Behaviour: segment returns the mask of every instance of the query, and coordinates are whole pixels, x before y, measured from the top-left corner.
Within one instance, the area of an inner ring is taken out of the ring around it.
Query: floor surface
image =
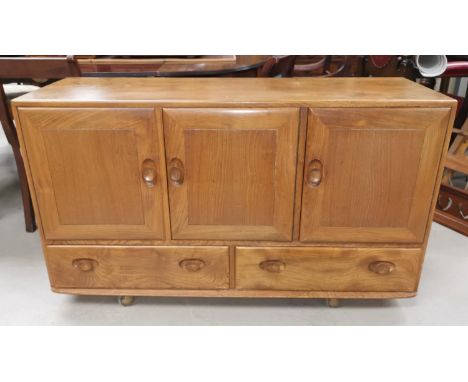
[[[437,224],[433,224],[418,296],[412,299],[392,300],[366,300],[344,301],[340,307],[335,309],[326,307],[323,300],[250,299],[138,298],[135,305],[128,307],[119,306],[115,297],[79,297],[56,294],[50,291],[45,265],[43,259],[38,233],[31,234],[25,232],[19,189],[13,156],[9,147],[0,140],[0,295],[2,303],[0,307],[0,325],[441,325],[468,324],[468,238]]]

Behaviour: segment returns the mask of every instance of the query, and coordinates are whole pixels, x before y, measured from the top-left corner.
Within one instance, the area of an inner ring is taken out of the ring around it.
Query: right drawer
[[[264,247],[260,248],[248,247],[237,247],[236,252],[236,288],[247,290],[346,291],[377,291],[381,292],[390,291],[412,292],[417,289],[420,262],[421,258],[421,250],[414,248],[405,249],[395,248],[346,248]]]

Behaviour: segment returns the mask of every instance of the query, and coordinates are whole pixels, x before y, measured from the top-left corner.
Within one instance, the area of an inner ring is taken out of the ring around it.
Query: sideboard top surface
[[[122,104],[136,106],[159,105],[168,107],[201,106],[238,106],[261,105],[326,107],[367,106],[436,106],[445,107],[454,105],[455,101],[450,98],[416,83],[402,78],[87,78],[67,78],[13,100],[16,106],[66,106],[79,104],[85,106],[112,106]]]

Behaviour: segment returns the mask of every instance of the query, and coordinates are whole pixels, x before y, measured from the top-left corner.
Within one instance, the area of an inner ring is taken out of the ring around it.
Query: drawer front
[[[349,292],[358,291],[415,291],[417,287],[421,253],[420,249],[402,249],[382,248],[370,249],[348,248],[307,248],[303,247],[289,248],[282,247],[268,248],[239,247],[236,251],[236,289],[261,290],[278,290],[345,291]]]
[[[96,288],[119,289],[225,289],[229,287],[229,270],[228,247],[94,247],[80,246],[70,247],[48,246],[46,252],[46,257],[49,274],[52,286],[66,288]]]

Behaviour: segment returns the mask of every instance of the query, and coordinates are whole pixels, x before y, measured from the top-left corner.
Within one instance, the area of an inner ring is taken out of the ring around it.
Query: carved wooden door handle
[[[154,161],[150,159],[147,159],[143,162],[142,167],[142,177],[147,187],[152,188],[155,186],[156,178],[156,167]]]
[[[372,262],[369,266],[369,270],[380,275],[386,275],[391,273],[395,269],[395,265],[391,262],[385,261],[374,261],[376,262]]]
[[[174,185],[179,186],[183,184],[184,180],[184,168],[183,164],[181,160],[177,158],[173,158],[170,162],[168,171],[170,180]]]
[[[185,259],[179,262],[179,266],[183,269],[190,272],[196,272],[202,269],[206,264],[202,259],[192,258],[190,259]]]
[[[98,262],[96,260],[87,258],[79,258],[81,259],[76,259],[72,261],[72,266],[77,269],[84,272],[88,272],[91,271],[98,266]]]
[[[311,187],[318,187],[320,184],[322,180],[323,170],[323,166],[320,160],[316,159],[313,159],[309,164],[307,170],[306,180],[308,185]]]
[[[267,260],[260,263],[259,266],[262,270],[273,273],[278,273],[284,270],[285,266],[286,266],[285,263],[279,260]]]

